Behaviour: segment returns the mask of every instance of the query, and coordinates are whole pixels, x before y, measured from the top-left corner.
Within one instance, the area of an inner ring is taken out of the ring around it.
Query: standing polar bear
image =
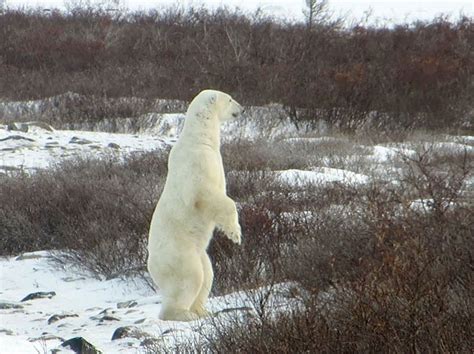
[[[183,129],[179,139],[170,152],[168,163],[168,174],[164,188],[153,215],[150,228],[148,250],[148,269],[152,278],[162,293],[162,306],[159,318],[163,320],[190,321],[209,315],[205,307],[213,281],[213,269],[206,250],[216,227],[222,230],[234,243],[241,244],[241,231],[235,202],[226,195],[226,184],[220,148],[220,123],[239,116],[243,108],[227,94],[212,90],[204,90],[195,97],[188,108]]]

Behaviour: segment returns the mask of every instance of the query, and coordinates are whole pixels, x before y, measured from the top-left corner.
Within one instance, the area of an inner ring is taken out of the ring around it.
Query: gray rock
[[[25,123],[27,126],[27,128],[31,126],[39,127],[40,128],[46,130],[50,132],[53,132],[54,130],[54,128],[50,125],[44,122],[38,121],[33,121]]]
[[[107,147],[115,149],[120,149],[120,145],[119,145],[115,143],[112,142],[108,144]]]
[[[92,141],[74,136],[70,139],[69,144],[77,144],[82,145],[91,144],[92,142]]]
[[[10,336],[14,335],[14,332],[12,330],[6,329],[0,329],[0,334],[2,334],[2,333],[6,335]]]
[[[23,307],[23,306],[19,304],[6,302],[1,302],[0,300],[0,310],[15,309],[22,309]]]
[[[254,310],[250,307],[245,307],[238,307],[230,308],[226,308],[215,313],[213,314],[215,315],[224,314],[222,313],[239,312],[251,312]]]
[[[112,336],[112,340],[115,340],[125,338],[131,338],[140,339],[145,338],[151,336],[149,334],[145,332],[140,330],[138,327],[132,326],[123,326],[125,327],[120,327],[115,330]]]
[[[7,130],[10,131],[20,131],[25,133],[29,131],[29,127],[37,127],[46,130],[50,132],[53,132],[54,130],[51,125],[48,124],[44,122],[38,121],[32,121],[28,122],[18,122],[16,123],[14,122],[7,124]]]
[[[108,315],[104,315],[103,317],[99,319],[100,322],[109,321],[120,321],[120,318]]]
[[[47,322],[49,323],[47,324],[51,324],[55,322],[56,322],[65,318],[74,317],[80,317],[76,314],[58,314],[50,317]]]
[[[25,133],[28,132],[28,124],[24,123],[10,123],[8,124],[7,125],[7,130],[10,131],[20,131]]]
[[[111,340],[115,340],[124,338],[133,337],[135,332],[139,330],[138,329],[137,327],[127,326],[123,326],[125,327],[120,327],[115,330],[112,336]]]
[[[98,354],[102,353],[101,351],[97,349],[97,348],[82,337],[76,337],[65,341],[61,346],[73,350],[75,353],[80,354]]]
[[[30,138],[24,137],[20,135],[11,135],[5,138],[1,139],[0,138],[0,142],[10,140],[24,140],[32,142],[36,141],[35,140]]]
[[[161,335],[164,336],[174,333],[180,332],[183,330],[171,328],[170,329],[166,329],[168,330],[163,331]]]
[[[47,149],[53,149],[58,147],[59,145],[59,143],[55,141],[51,142],[49,142],[45,144],[44,148]]]
[[[90,319],[100,321],[98,322],[113,321],[120,321],[120,319],[114,315],[116,311],[115,311],[112,309],[109,308],[102,311],[97,315],[95,316],[91,316]]]
[[[121,302],[117,303],[117,307],[118,309],[125,308],[129,308],[137,306],[138,304],[137,302],[133,300],[128,300],[130,301]]]
[[[27,260],[34,259],[47,258],[50,256],[41,255],[43,254],[31,253],[28,253],[20,255],[14,259],[17,261]]]
[[[140,344],[140,346],[145,347],[150,347],[151,351],[152,350],[158,346],[162,341],[158,338],[154,337],[146,337]]]
[[[87,279],[84,277],[74,277],[70,276],[68,277],[64,277],[60,279],[64,281],[65,282],[71,282],[83,280]]]
[[[57,294],[53,291],[49,292],[39,292],[31,293],[21,300],[21,302],[23,302],[31,300],[47,298],[50,299],[56,295]]]
[[[62,342],[64,342],[64,338],[51,334],[45,333],[39,337],[33,338],[28,340],[31,342],[39,341],[44,342],[50,340],[59,340]]]

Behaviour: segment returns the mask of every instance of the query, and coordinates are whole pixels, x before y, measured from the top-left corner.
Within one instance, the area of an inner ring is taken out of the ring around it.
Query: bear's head
[[[218,119],[221,123],[237,117],[243,112],[242,106],[238,103],[229,95],[223,92],[215,90],[203,90],[194,98],[188,108],[188,112],[197,117],[208,120],[211,119]]]

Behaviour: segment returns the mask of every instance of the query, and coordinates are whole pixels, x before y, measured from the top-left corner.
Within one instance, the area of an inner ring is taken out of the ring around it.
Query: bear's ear
[[[208,102],[209,105],[214,105],[216,103],[217,99],[217,95],[216,93],[212,93],[209,97]]]

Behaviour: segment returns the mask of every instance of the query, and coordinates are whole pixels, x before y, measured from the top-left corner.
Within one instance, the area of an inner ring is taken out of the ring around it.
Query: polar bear
[[[239,116],[244,109],[226,93],[213,90],[204,90],[193,99],[188,108],[182,133],[170,153],[168,163],[168,174],[164,188],[153,215],[150,227],[148,249],[148,270],[153,280],[159,288],[162,295],[162,307],[158,318],[164,320],[190,321],[209,315],[205,305],[209,295],[213,281],[213,269],[206,250],[216,227],[222,230],[234,243],[241,244],[241,229],[235,202],[226,195],[226,184],[220,148],[220,127],[221,123]]]

